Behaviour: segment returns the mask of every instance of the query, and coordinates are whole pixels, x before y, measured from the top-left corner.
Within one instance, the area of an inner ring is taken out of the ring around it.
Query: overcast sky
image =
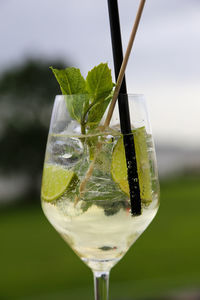
[[[153,133],[158,141],[182,143],[196,145],[200,145],[200,0],[147,0],[144,12],[132,53],[127,67],[126,76],[129,93],[144,93],[147,99],[150,112]],[[109,66],[113,69],[108,17],[106,0],[21,0],[0,0],[0,18],[1,22],[0,31],[0,72],[14,64],[18,64],[28,57],[63,58],[74,66],[80,67],[84,74],[95,65],[101,62],[108,62]],[[136,12],[140,0],[119,0],[119,4],[124,50],[126,47]]]

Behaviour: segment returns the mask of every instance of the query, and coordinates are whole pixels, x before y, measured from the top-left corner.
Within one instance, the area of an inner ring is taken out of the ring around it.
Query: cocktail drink
[[[113,92],[111,87],[107,94],[103,92],[100,101],[95,102],[90,93],[84,94],[76,94],[57,96],[54,105],[47,145],[43,174],[41,199],[43,211],[50,222],[53,226],[74,251],[93,271],[96,285],[95,291],[96,299],[107,299],[108,274],[110,270],[125,254],[131,246],[147,227],[153,219],[158,209],[159,201],[159,188],[154,147],[144,97],[140,95],[128,95],[132,130],[134,138],[141,203],[141,214],[136,216],[132,215],[129,188],[129,183],[127,179],[127,168],[122,133],[121,135],[118,109],[116,105],[110,124],[106,128],[103,124],[106,114],[106,109],[110,100],[108,95]]]
[[[63,96],[57,96],[55,101],[48,139],[43,173],[41,197],[44,213],[53,226],[74,251],[92,270],[94,274],[95,290],[95,300],[108,300],[108,283],[110,270],[125,254],[131,246],[147,227],[153,219],[158,209],[159,203],[159,187],[154,147],[145,104],[144,97],[140,95],[127,95],[124,74],[145,2],[145,0],[141,0],[124,58],[122,62],[123,55],[118,14],[117,0],[108,0],[109,13],[112,41],[116,80],[116,84],[112,83],[111,71],[106,63],[102,63],[92,69],[84,80],[79,69],[73,68],[67,68],[63,70],[52,69],[61,89]],[[119,112],[115,105],[118,96],[119,103]]]

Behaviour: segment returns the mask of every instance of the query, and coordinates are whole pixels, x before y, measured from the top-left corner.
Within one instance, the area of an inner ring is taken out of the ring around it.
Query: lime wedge
[[[152,201],[151,182],[150,166],[148,154],[147,141],[147,134],[144,126],[133,131],[134,137],[136,156],[138,173],[140,190],[140,195],[143,203],[149,203]],[[114,181],[119,184],[121,190],[129,196],[129,187],[127,177],[127,168],[126,163],[125,152],[123,142],[123,138],[120,138],[115,146],[112,154],[111,173]]]
[[[78,179],[76,174],[72,171],[64,168],[60,166],[51,164],[45,164],[44,166],[42,182],[42,187],[41,196],[42,200],[50,202],[51,201],[55,200],[61,196],[66,190],[71,189],[74,184],[76,184],[77,180]]]

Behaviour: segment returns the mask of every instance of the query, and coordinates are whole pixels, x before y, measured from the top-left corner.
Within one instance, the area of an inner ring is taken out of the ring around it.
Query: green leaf
[[[106,110],[108,105],[110,102],[112,98],[112,97],[111,93],[106,99],[101,99],[101,101],[98,101],[90,110],[88,114],[87,124],[90,128],[94,128],[98,125],[102,118]]]
[[[67,108],[72,118],[76,120],[80,123],[81,123],[81,118],[83,113],[87,108],[89,104],[89,97],[87,93],[86,95],[86,84],[85,80],[82,76],[79,69],[73,68],[68,68],[60,70],[51,67],[52,70],[60,86],[61,90],[64,95],[66,95],[66,102]]]
[[[66,105],[71,117],[76,120],[81,124],[83,112],[86,110],[89,104],[89,95],[87,94],[76,94],[74,95],[66,95]]]
[[[91,96],[93,102],[95,102],[104,99],[109,95],[113,88],[113,84],[112,80],[111,71],[109,68],[107,63],[102,63],[90,70],[88,73],[86,80],[86,88],[88,92]]]
[[[50,67],[54,74],[60,86],[61,90],[64,95],[81,94],[85,94],[86,92],[86,84],[85,80],[82,76],[79,69],[73,67],[59,70],[52,67]]]

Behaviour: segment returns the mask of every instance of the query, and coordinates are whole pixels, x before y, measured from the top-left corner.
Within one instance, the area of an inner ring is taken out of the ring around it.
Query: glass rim
[[[128,103],[130,99],[130,102],[135,101],[139,103],[143,103],[143,105],[147,105],[147,103],[146,99],[145,94],[141,93],[120,93],[119,95],[123,96],[121,97],[128,96]],[[54,100],[55,101],[59,101],[59,99],[63,99],[68,97],[72,97],[76,95],[80,95],[79,96],[83,95],[87,95],[87,93],[78,93],[80,94],[76,93],[78,94],[69,94],[71,95],[65,94],[59,94],[55,95]],[[117,104],[118,100],[119,97],[118,97],[115,105]]]
[[[145,94],[141,93],[120,93],[118,94],[123,96],[127,95],[131,97],[145,97]],[[85,95],[88,93],[77,93],[75,94],[58,94],[54,96],[57,97],[64,97],[68,96],[81,95]]]
[[[129,103],[129,108],[130,116],[134,116],[131,119],[132,128],[134,129],[142,127],[145,127],[148,133],[152,133],[151,127],[149,121],[148,111],[146,99],[143,93],[131,93],[129,94],[120,94],[123,102],[123,95],[126,96],[128,95]],[[63,104],[68,100],[72,99],[73,95],[76,97],[77,95],[77,101],[81,100],[81,96],[87,95],[82,93],[78,94],[64,95],[65,94],[56,95],[55,97],[53,109],[52,116],[50,124],[50,131],[55,133],[54,131],[53,120],[57,119],[57,116],[59,111],[63,113],[67,107]],[[117,132],[121,134],[120,123],[119,111],[118,100],[114,107],[112,119],[109,126],[100,132],[95,132],[95,135],[104,135],[111,134],[112,129],[116,130]],[[104,124],[106,115],[108,107],[100,123],[100,127]],[[70,136],[74,135],[80,135],[80,132],[70,132],[69,134]],[[83,135],[86,137],[92,134],[87,132]],[[129,135],[133,133],[128,133],[124,135]],[[68,111],[69,117],[70,119],[70,115]]]

